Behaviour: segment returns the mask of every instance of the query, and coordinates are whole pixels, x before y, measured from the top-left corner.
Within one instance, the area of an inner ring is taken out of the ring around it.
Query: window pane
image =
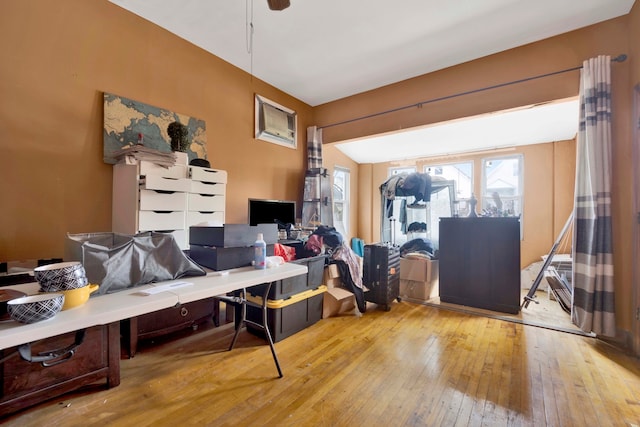
[[[349,179],[350,173],[348,169],[336,167],[333,172],[333,212],[334,226],[337,231],[341,233],[343,237],[347,235],[348,231],[349,217]]]
[[[415,167],[405,167],[403,168],[389,168],[389,176],[392,176],[397,175],[403,173],[409,174],[417,171]]]
[[[463,163],[458,163],[430,166],[426,166],[424,171],[435,177],[440,177],[446,180],[453,180],[456,184],[456,199],[460,200],[470,198],[473,186],[473,162],[461,162]]]
[[[522,212],[522,156],[516,156],[512,157],[487,159],[484,162],[484,183],[482,204],[483,214],[491,216],[519,216]]]

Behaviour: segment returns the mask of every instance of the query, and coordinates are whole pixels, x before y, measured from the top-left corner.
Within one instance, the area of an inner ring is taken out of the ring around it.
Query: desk
[[[190,282],[194,285],[174,289],[170,292],[164,292],[144,296],[140,291],[153,286],[153,284],[140,286],[111,294],[92,297],[82,306],[61,312],[51,319],[31,324],[23,324],[13,321],[0,322],[0,350],[50,337],[98,325],[105,325],[122,320],[175,306],[177,304],[185,303],[225,294],[248,287],[301,275],[307,273],[307,266],[293,263],[286,263],[278,267],[262,270],[246,267],[228,270],[228,274],[221,276],[214,272],[209,272],[206,276],[188,277],[161,283],[182,282]],[[30,295],[38,292],[39,283],[8,286],[7,288],[19,290]]]
[[[307,266],[293,263],[286,263],[278,267],[259,271],[251,267],[227,270],[227,274],[221,275],[217,272],[210,272],[205,276],[187,277],[176,280],[140,286],[116,293],[92,297],[82,306],[60,312],[54,318],[31,324],[23,324],[10,320],[0,322],[0,356],[7,358],[3,350],[46,339],[58,340],[61,335],[86,329],[93,345],[101,345],[96,357],[100,360],[86,372],[80,372],[82,368],[76,370],[74,366],[65,367],[66,363],[49,368],[37,368],[54,370],[55,374],[44,376],[32,372],[30,376],[34,377],[27,389],[18,388],[18,384],[6,382],[0,388],[0,417],[15,411],[76,389],[81,386],[106,377],[108,387],[116,386],[120,383],[119,364],[120,348],[119,321],[182,304],[225,294],[252,286],[281,280],[307,273]],[[169,284],[174,282],[188,282],[193,284],[150,295],[144,295],[140,291],[159,285]],[[31,295],[39,291],[38,283],[8,286]],[[6,362],[0,365],[1,373],[5,369],[15,369]],[[282,377],[272,343],[271,348],[278,371]],[[22,360],[16,356],[9,356],[11,363]],[[80,357],[89,353],[80,351],[73,357]],[[46,377],[48,382],[43,384],[41,379]],[[74,374],[69,377],[70,370]]]

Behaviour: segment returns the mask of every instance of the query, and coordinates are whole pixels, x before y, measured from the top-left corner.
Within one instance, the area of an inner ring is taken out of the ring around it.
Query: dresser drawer
[[[183,165],[175,165],[167,168],[150,161],[140,160],[140,174],[145,176],[152,175],[169,178],[187,178],[187,167]]]
[[[8,357],[0,366],[0,418],[15,411],[43,402],[102,379],[106,379],[107,388],[119,385],[120,379],[120,329],[119,322],[107,325],[97,326],[86,329],[83,336],[73,332],[31,343],[30,350],[32,358],[40,354],[53,354],[59,349],[68,349],[68,353],[62,352],[57,358],[41,363],[25,360],[17,354],[18,347],[0,350],[0,358]],[[71,351],[73,344],[78,345]]]
[[[194,166],[190,166],[188,173],[190,178],[195,181],[199,181],[213,183],[220,183],[227,184],[227,172],[222,170],[218,170],[198,167]]]
[[[187,208],[187,193],[181,192],[159,192],[155,190],[150,190],[140,189],[140,210],[151,211],[149,210],[164,211],[185,211]]]
[[[198,181],[191,181],[191,184],[189,192],[192,193],[202,194],[219,195],[226,195],[226,184],[222,183],[210,183]]]
[[[188,211],[195,211],[208,212],[215,211],[225,211],[225,195],[220,195],[200,194],[188,193]]]
[[[198,224],[206,222],[212,225],[218,225],[222,226],[224,223],[224,212],[202,212],[189,211],[187,214],[187,227]]]
[[[140,232],[149,231],[164,231],[185,229],[185,211],[171,211],[167,212],[153,211],[139,211],[139,223],[138,227]]]
[[[154,175],[148,175],[140,178],[140,185],[141,189],[154,190],[174,191],[181,192],[189,192],[191,180],[184,178],[170,178]]]

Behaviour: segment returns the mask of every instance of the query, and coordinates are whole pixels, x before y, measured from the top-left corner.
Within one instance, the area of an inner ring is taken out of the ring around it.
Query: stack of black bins
[[[191,226],[189,232],[189,239],[190,245],[189,256],[197,263],[204,267],[218,271],[248,266],[252,265],[254,258],[254,246],[258,233],[263,233],[263,238],[267,245],[267,256],[274,256],[274,246],[278,238],[278,231],[277,224],[273,224],[260,224],[253,226],[246,224],[225,224],[221,226]]]
[[[294,334],[316,323],[322,317],[324,293],[327,288],[322,283],[325,264],[328,258],[324,255],[290,261],[289,262],[306,265],[308,269],[307,275],[301,275],[277,281],[273,284],[268,295],[267,306],[267,322],[273,341],[277,342]],[[262,296],[266,289],[266,284],[251,287],[247,289],[247,298],[258,303],[262,303]],[[246,305],[246,319],[262,324],[262,310],[252,306]],[[259,336],[265,336],[264,331],[247,323],[247,331]]]

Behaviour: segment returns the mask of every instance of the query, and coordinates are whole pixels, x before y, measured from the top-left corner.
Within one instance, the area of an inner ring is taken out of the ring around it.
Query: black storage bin
[[[285,299],[304,291],[316,289],[322,284],[324,269],[327,259],[327,255],[319,255],[314,257],[298,259],[290,262],[298,264],[307,265],[308,271],[307,275],[300,275],[278,281],[273,284],[268,295],[268,300],[274,300]],[[247,289],[248,293],[254,296],[262,296],[268,284],[261,284]]]
[[[273,300],[268,300],[267,305],[267,319],[268,327],[274,343],[277,342],[294,334],[314,324],[322,318],[324,294],[327,288],[322,285],[314,290],[309,290],[295,295],[287,299]],[[246,307],[246,319],[261,324],[262,324],[262,309],[248,305]],[[261,329],[255,327],[247,322],[247,330],[257,336],[265,337],[265,332]],[[262,298],[250,297],[252,301],[260,303]]]
[[[277,224],[259,224],[255,226],[251,226],[248,224],[225,224],[222,226],[191,226],[189,229],[189,241],[191,245],[223,247],[225,248],[234,247],[246,247],[253,246],[259,233],[263,233],[263,240],[268,244],[276,244],[278,237],[278,229]]]
[[[378,243],[364,246],[363,268],[363,284],[370,290],[364,293],[365,300],[371,302],[381,305],[386,311],[390,310],[390,305],[393,300],[399,298],[400,256],[399,246]]]
[[[195,245],[191,244],[189,252],[190,258],[198,264],[216,271],[243,267],[252,265],[254,258],[254,247],[233,247],[227,248]],[[267,256],[273,256],[274,252],[274,245],[267,245]]]

